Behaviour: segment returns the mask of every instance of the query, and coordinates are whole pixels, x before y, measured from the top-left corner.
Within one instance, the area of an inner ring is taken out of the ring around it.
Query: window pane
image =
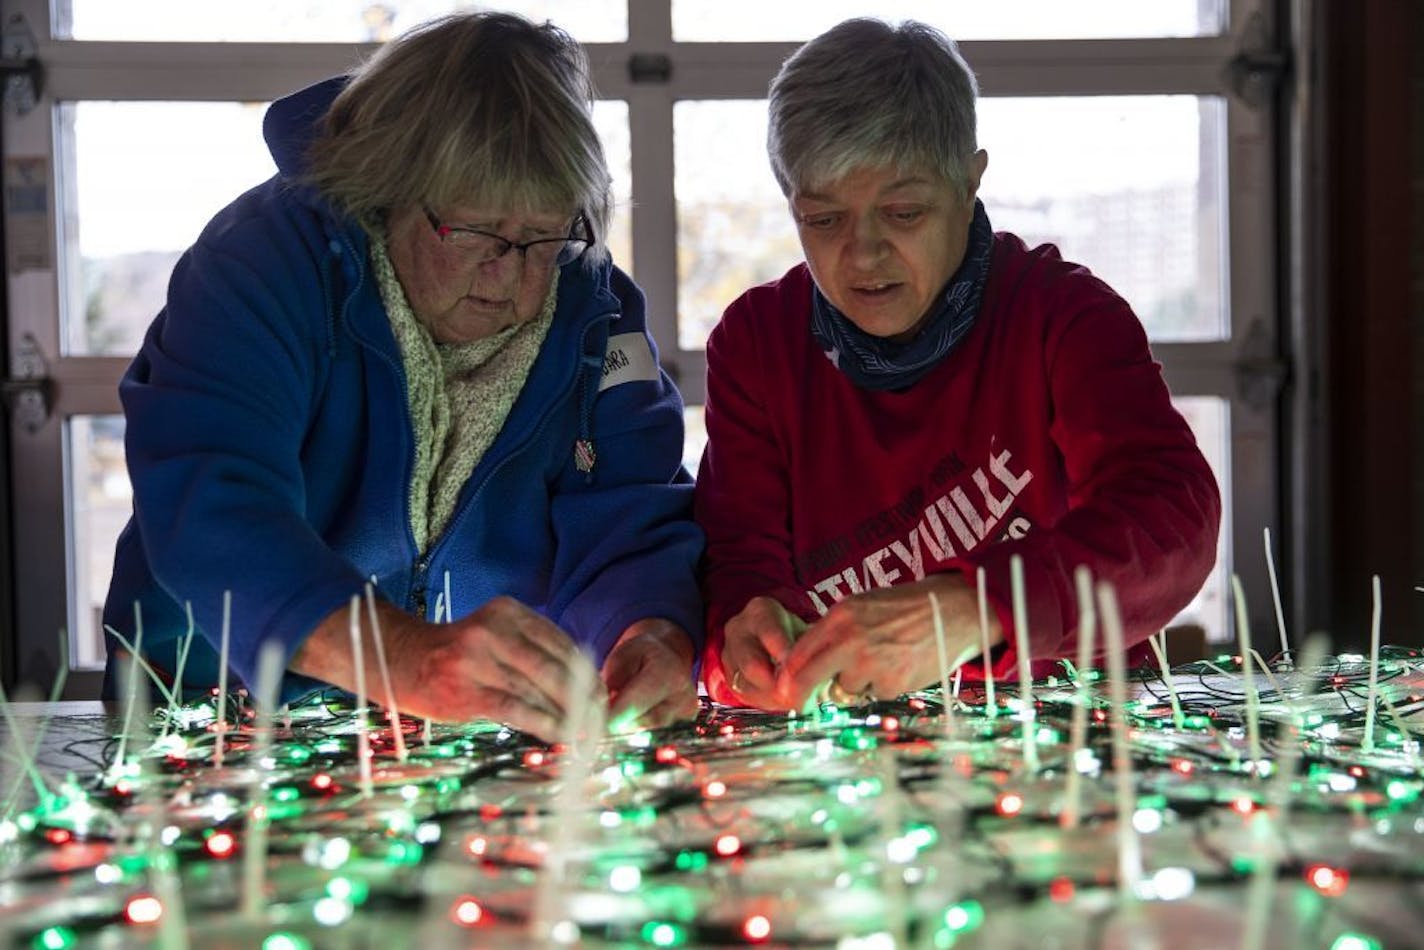
[[[700,350],[726,305],[747,288],[779,276],[801,259],[800,247],[785,201],[772,175],[765,153],[766,101],[681,101],[674,105],[674,147],[678,256],[678,299],[679,343],[682,349]]]
[[[180,253],[191,245],[211,216],[242,192],[276,172],[260,132],[265,103],[85,102],[59,106],[59,122],[65,195],[62,234],[65,288],[63,316],[66,353],[77,355],[128,355],[135,352],[149,323],[163,304],[168,277]]]
[[[601,100],[594,103],[592,120],[604,146],[606,159],[612,179],[613,201],[614,205],[610,232],[606,238],[614,263],[631,275],[633,270],[631,227],[631,152],[628,104],[622,100]]]
[[[1225,642],[1232,639],[1233,631],[1228,621],[1228,579],[1230,575],[1232,507],[1230,469],[1230,442],[1228,402],[1220,397],[1193,396],[1173,398],[1174,405],[1187,421],[1217,481],[1223,501],[1222,525],[1218,540],[1217,561],[1201,591],[1174,620],[1172,625],[1193,625],[1202,628],[1209,643]]]
[[[68,500],[69,511],[70,623],[71,667],[78,669],[102,667],[104,660],[101,615],[111,577],[116,540],[132,511],[132,492],[125,465],[123,444],[124,420],[120,415],[73,416],[67,422]]]
[[[1221,99],[1186,96],[1136,96],[1072,98],[980,99],[978,141],[990,156],[980,192],[995,228],[1016,233],[1030,245],[1054,242],[1065,258],[1087,265],[1130,303],[1155,341],[1205,341],[1226,337],[1224,240],[1225,204],[1225,109]]]
[[[767,3],[762,0],[672,0],[673,38],[680,41],[805,41],[849,17],[871,15],[892,21],[911,18],[937,26],[956,39],[1052,39],[1154,37],[1184,37],[1219,34],[1223,29],[1227,0],[1095,0],[1089,3],[1072,3],[1059,0],[881,0],[871,8],[862,0],[819,0],[815,3]]]
[[[179,255],[192,244],[213,214],[249,188],[276,173],[260,130],[266,103],[196,102],[82,102],[59,107],[64,169],[72,169],[63,186],[68,193],[63,234],[65,269],[65,352],[70,355],[132,355],[150,322],[164,303],[168,278]],[[631,269],[629,203],[631,184],[627,103],[620,100],[595,103],[594,122],[604,141],[613,181],[615,212],[609,244],[619,265]]]
[[[328,0],[319,3],[288,0],[251,0],[223,3],[188,0],[139,0],[133,3],[110,0],[60,0],[56,3],[57,37],[81,40],[140,41],[359,42],[385,41],[432,17],[475,7],[492,8],[518,13],[536,21],[551,20],[582,42],[620,42],[627,39],[627,0],[506,0],[496,3],[478,3],[473,0]]]

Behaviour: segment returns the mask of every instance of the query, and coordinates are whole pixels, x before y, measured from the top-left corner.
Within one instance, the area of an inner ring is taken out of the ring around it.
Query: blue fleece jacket
[[[447,528],[422,555],[410,531],[409,487],[415,449],[402,361],[370,267],[366,233],[299,181],[305,148],[341,83],[334,79],[280,100],[268,112],[263,132],[280,171],[220,211],[174,268],[167,300],[119,387],[127,421],[126,448],[136,512],[120,538],[103,621],[132,640],[141,613],[144,655],[170,673],[191,612],[197,631],[184,673],[184,686],[215,685],[224,593],[231,592],[231,668],[253,686],[259,647],[273,638],[289,658],[318,623],[376,577],[378,596],[430,620],[448,571],[455,617],[467,614],[498,594],[509,595],[544,614],[586,647],[599,664],[628,624],[646,617],[667,617],[701,641],[702,613],[694,571],[704,540],[690,518],[691,480],[682,466],[681,396],[657,364],[640,290],[616,266],[575,262],[562,269],[552,327],[502,430],[467,482]],[[316,681],[288,673],[281,692],[288,701],[321,686]],[[589,440],[596,461],[587,473],[575,461],[578,441]]]

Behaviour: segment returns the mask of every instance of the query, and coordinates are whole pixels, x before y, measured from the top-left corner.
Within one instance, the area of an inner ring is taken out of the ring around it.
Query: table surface
[[[277,728],[270,757],[248,726],[234,731],[226,766],[207,761],[215,735],[201,723],[185,728],[174,753],[153,744],[135,792],[95,792],[81,819],[51,813],[0,860],[0,944],[33,945],[45,927],[68,927],[96,946],[158,946],[155,933],[124,921],[125,901],[156,885],[151,813],[161,813],[193,933],[211,950],[260,945],[277,925],[298,930],[322,946],[528,946],[544,880],[561,879],[557,901],[590,945],[745,943],[736,929],[760,915],[785,942],[821,946],[918,927],[914,946],[934,941],[953,901],[966,901],[981,920],[973,934],[946,935],[956,947],[1037,948],[1050,932],[1064,949],[1138,945],[1142,926],[1168,947],[1246,946],[1248,873],[1269,840],[1279,848],[1264,895],[1270,932],[1258,947],[1328,947],[1346,935],[1367,934],[1389,946],[1419,946],[1424,927],[1424,772],[1417,740],[1424,732],[1424,660],[1411,656],[1382,669],[1374,748],[1362,744],[1373,678],[1367,666],[1342,656],[1309,673],[1278,666],[1247,692],[1241,674],[1212,665],[1185,670],[1175,687],[1188,718],[1176,728],[1163,683],[1138,682],[1121,731],[1108,722],[1106,689],[1098,682],[1085,766],[1068,746],[1069,716],[1083,708],[1067,681],[1035,684],[1030,731],[1010,685],[992,706],[968,690],[948,723],[939,713],[937,693],[798,719],[713,706],[694,724],[644,738],[609,739],[593,756],[570,755],[492,726],[437,727],[429,744],[408,721],[409,761],[396,760],[383,716],[360,727],[349,707],[314,706]],[[38,741],[36,763],[49,782],[105,770],[118,753],[122,711],[99,702],[13,704],[0,719],[0,793],[33,792],[17,764]],[[210,835],[224,828],[245,847],[257,828],[268,851],[267,917],[236,914],[236,895],[249,893],[243,860],[209,854]],[[320,921],[333,908],[319,895],[356,876],[373,896],[339,925]],[[1113,742],[1127,737],[1132,819],[1122,823]],[[1123,899],[1124,854],[1141,863],[1136,888],[1177,888],[1178,897]],[[1082,827],[1060,828],[1068,771],[1081,772]],[[361,791],[361,736],[373,737],[374,786]],[[260,794],[269,825],[248,827],[248,798]],[[1283,786],[1259,764],[1298,770],[1300,780]],[[478,934],[451,916],[489,913]],[[1307,873],[1320,865],[1346,872],[1321,884]],[[1260,730],[1244,727],[1247,705],[1261,708]],[[1036,736],[1038,764],[1026,761],[1028,735]],[[549,853],[562,855],[556,871],[541,870]],[[66,819],[89,830],[67,839]]]

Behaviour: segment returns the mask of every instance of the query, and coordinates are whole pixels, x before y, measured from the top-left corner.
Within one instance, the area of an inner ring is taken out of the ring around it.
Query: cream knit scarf
[[[389,259],[384,240],[371,241],[371,257],[381,296],[400,350],[407,380],[407,395],[415,441],[415,456],[409,495],[412,533],[419,551],[425,553],[448,525],[462,487],[497,436],[526,380],[551,324],[557,296],[557,273],[541,312],[533,319],[467,344],[437,344],[414,314]]]

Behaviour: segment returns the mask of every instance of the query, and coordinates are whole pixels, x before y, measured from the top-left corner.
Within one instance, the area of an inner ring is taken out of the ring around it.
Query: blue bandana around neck
[[[993,246],[993,232],[983,203],[977,199],[963,261],[943,289],[939,305],[910,342],[898,343],[864,332],[832,304],[813,283],[811,332],[831,362],[858,386],[873,391],[902,390],[912,386],[932,370],[967,333],[978,316]]]

